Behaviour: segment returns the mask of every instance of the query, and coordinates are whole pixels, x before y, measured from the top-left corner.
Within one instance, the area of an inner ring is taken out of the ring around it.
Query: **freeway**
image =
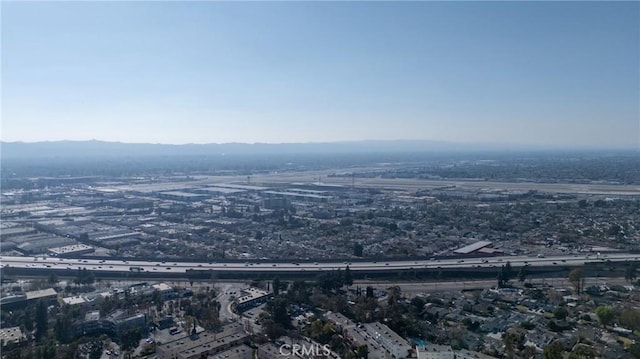
[[[348,265],[351,271],[383,272],[390,271],[428,269],[466,269],[499,267],[509,262],[514,267],[530,266],[534,267],[571,266],[580,266],[586,263],[640,261],[640,254],[622,253],[611,253],[602,255],[591,254],[554,256],[544,258],[525,256],[513,256],[443,259],[434,258],[423,260],[391,260],[350,262],[346,261],[320,262],[292,262],[288,263],[261,261],[239,262],[201,262],[163,261],[113,260],[82,258],[64,258],[48,256],[33,256],[29,257],[11,256],[4,256],[0,257],[1,268],[7,268],[59,270],[71,270],[82,268],[89,270],[110,273],[124,272],[171,273],[184,273],[188,270],[211,270],[225,272],[293,272],[328,271],[345,269]]]

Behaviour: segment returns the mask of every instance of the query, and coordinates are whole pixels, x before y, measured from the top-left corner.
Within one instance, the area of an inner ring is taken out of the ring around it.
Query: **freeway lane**
[[[69,270],[83,268],[94,271],[109,272],[126,272],[137,271],[161,273],[184,273],[188,270],[209,270],[235,272],[284,272],[327,271],[345,269],[347,264],[352,271],[381,271],[431,269],[463,269],[500,267],[509,261],[513,267],[530,266],[580,266],[587,263],[612,261],[610,262],[640,261],[640,254],[620,253],[611,253],[604,255],[567,255],[542,258],[523,256],[484,257],[476,258],[415,260],[399,260],[352,262],[341,261],[329,262],[293,262],[289,263],[260,261],[256,262],[233,263],[229,262],[218,263],[214,262],[141,261],[133,259],[129,260],[108,260],[81,258],[62,258],[46,256],[26,257],[4,256],[0,258],[1,268],[24,268],[58,270]]]

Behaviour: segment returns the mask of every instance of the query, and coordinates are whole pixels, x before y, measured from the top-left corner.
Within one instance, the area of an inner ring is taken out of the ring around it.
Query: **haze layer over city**
[[[156,358],[160,359],[379,358],[640,358],[640,289],[637,274],[640,251],[640,2],[2,2],[2,105],[0,175],[0,354],[2,358]]]

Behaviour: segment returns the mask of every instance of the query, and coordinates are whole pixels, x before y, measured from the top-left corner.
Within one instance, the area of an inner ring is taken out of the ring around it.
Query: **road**
[[[45,269],[54,271],[59,270],[75,270],[79,268],[107,273],[126,272],[138,271],[152,273],[184,273],[188,270],[212,270],[224,272],[296,272],[318,272],[345,269],[348,264],[351,271],[386,272],[397,270],[440,269],[464,269],[500,267],[509,261],[513,267],[530,266],[534,267],[551,266],[580,266],[586,263],[611,261],[612,262],[640,261],[640,254],[620,253],[612,253],[601,256],[593,255],[566,255],[541,258],[525,256],[482,257],[478,258],[414,260],[363,261],[359,262],[336,261],[332,262],[293,262],[289,263],[257,261],[240,263],[192,262],[121,260],[108,260],[77,258],[62,258],[46,256],[27,257],[7,256],[0,257],[0,262],[3,268]]]
[[[217,289],[221,292],[216,299],[221,305],[221,309],[219,315],[221,321],[234,321],[238,320],[238,315],[234,313],[231,309],[231,305],[235,297],[237,297],[241,290],[247,286],[239,283],[223,283],[218,283]]]

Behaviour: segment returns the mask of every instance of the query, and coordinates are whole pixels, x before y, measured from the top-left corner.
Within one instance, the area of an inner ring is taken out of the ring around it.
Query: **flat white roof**
[[[153,288],[158,290],[162,292],[165,291],[171,291],[172,289],[172,287],[164,283],[159,283],[157,284],[153,284],[152,286]]]
[[[248,293],[246,295],[242,296],[237,299],[238,304],[240,304],[259,298],[266,296],[269,294],[268,292],[260,289],[251,287],[246,290],[243,290],[244,293]]]
[[[70,297],[62,298],[63,303],[67,304],[68,305],[73,305],[82,304],[88,301],[87,300],[85,297],[81,296],[72,296],[74,297]]]
[[[30,299],[34,299],[51,296],[57,296],[57,292],[52,288],[41,290],[27,292],[25,293],[28,300]]]
[[[58,254],[72,253],[78,251],[83,251],[93,249],[93,247],[88,245],[82,244],[73,244],[75,245],[70,245],[58,247],[50,248],[49,249],[50,252]]]
[[[1,339],[6,343],[14,342],[19,341],[23,339],[24,335],[21,331],[19,326],[15,327],[7,328],[1,328],[0,331],[0,339]]]

